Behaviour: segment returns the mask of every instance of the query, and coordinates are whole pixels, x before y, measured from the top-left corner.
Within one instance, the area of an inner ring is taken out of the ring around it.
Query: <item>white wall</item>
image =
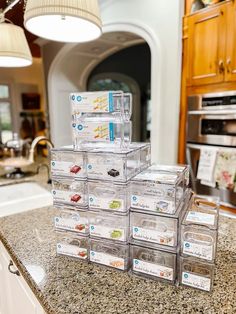
[[[180,90],[181,66],[181,50],[182,20],[184,5],[184,0],[179,0],[105,0],[100,1],[101,7],[101,15],[104,28],[104,32],[117,31],[126,31],[133,32],[143,37],[148,43],[151,49],[152,58],[151,83],[152,125],[151,139],[152,147],[152,160],[156,162],[169,163],[175,163],[177,159],[178,141],[178,133]],[[82,87],[78,85],[79,77],[86,78],[96,63],[94,61],[89,65],[88,60],[80,59],[74,55],[74,60],[70,54],[70,50],[75,46],[71,45],[65,45],[54,61],[49,72],[49,102],[51,119],[52,139],[59,145],[66,143],[60,140],[60,134],[65,139],[70,140],[70,136],[67,128],[60,132],[60,122],[57,117],[52,117],[55,112],[55,106],[54,102],[56,95],[59,96],[60,92],[60,88],[63,84],[63,78],[71,80],[71,86]],[[64,113],[68,116],[69,107],[65,106],[60,106],[60,110],[64,109]],[[77,71],[72,74],[68,72],[76,68]],[[65,72],[63,76],[58,75],[61,71]],[[83,64],[84,70],[81,69]],[[62,112],[59,116],[63,116]],[[68,132],[68,136],[64,135]]]

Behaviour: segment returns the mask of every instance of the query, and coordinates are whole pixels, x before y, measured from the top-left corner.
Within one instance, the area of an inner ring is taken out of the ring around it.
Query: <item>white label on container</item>
[[[171,214],[175,212],[175,208],[173,202],[171,201],[154,198],[141,196],[136,195],[132,195],[131,198],[131,207],[136,208],[143,209],[151,211],[157,211],[165,213],[171,213]]]
[[[92,251],[90,251],[90,261],[94,262],[108,266],[123,270],[125,269],[125,260],[122,258],[117,257],[115,256],[100,252]]]
[[[123,229],[118,228],[106,227],[102,225],[97,225],[91,224],[90,227],[90,235],[92,236],[106,238],[121,241],[125,241],[125,230]],[[112,226],[112,221],[111,224]]]
[[[175,236],[174,232],[162,232],[154,230],[146,229],[135,226],[133,226],[133,238],[135,239],[147,241],[160,244],[163,245],[173,246],[175,245],[174,236]]]
[[[98,158],[97,156],[95,157],[89,157],[87,168],[87,172],[89,177],[94,177],[92,176],[103,178],[115,179],[119,179],[124,177],[124,162],[122,158],[116,157],[109,159],[105,157],[103,158],[101,163],[101,158],[100,158],[98,163]]]
[[[165,279],[172,281],[173,281],[173,269],[169,267],[164,266],[143,261],[138,259],[133,259],[133,270],[139,272]]]
[[[209,278],[203,277],[198,275],[194,275],[187,272],[183,272],[182,275],[182,283],[189,286],[200,289],[206,291],[210,291],[211,283],[211,279]]]
[[[57,253],[60,254],[66,255],[82,259],[87,259],[87,249],[83,248],[73,245],[61,243],[58,243],[57,246]]]
[[[203,224],[214,225],[215,221],[215,215],[206,213],[199,212],[193,211],[189,211],[187,215],[186,220],[188,222],[202,223]]]
[[[88,141],[98,141],[113,142],[114,140],[114,123],[111,122],[109,123],[85,122],[87,123],[80,122],[82,123],[73,123],[73,128],[76,130],[76,134],[79,138],[80,139]]]
[[[52,193],[54,201],[59,202],[74,204],[76,205],[77,204],[83,203],[83,197],[82,195],[75,192],[70,191],[56,190],[52,190]]]
[[[79,165],[72,162],[60,161],[56,161],[52,160],[51,163],[51,168],[52,174],[58,175],[73,176],[78,177],[82,174],[84,173],[83,167],[81,164]],[[81,162],[82,164],[82,161]]]
[[[77,214],[73,216],[75,217],[69,218],[55,217],[54,219],[55,227],[57,228],[74,231],[81,233],[85,233],[87,228],[88,228],[88,219],[84,218],[82,218]]]
[[[213,246],[211,245],[206,245],[193,243],[186,241],[184,241],[183,244],[183,253],[188,254],[186,255],[196,256],[196,257],[208,260],[212,260],[213,256]]]
[[[123,199],[109,198],[105,198],[94,196],[96,195],[89,194],[89,204],[90,208],[109,209],[109,210],[120,211],[125,209],[124,206],[124,201]]]
[[[73,108],[75,112],[73,113],[88,112],[95,112],[100,113],[113,112],[113,94],[110,92],[95,92],[97,93],[92,93],[80,94],[76,93],[71,95],[71,101]]]

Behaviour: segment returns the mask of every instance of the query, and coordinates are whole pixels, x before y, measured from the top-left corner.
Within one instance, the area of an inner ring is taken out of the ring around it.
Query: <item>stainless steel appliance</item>
[[[219,196],[222,202],[227,204],[236,206],[236,193],[228,189],[213,188],[202,184],[197,178],[197,174],[201,148],[209,146],[218,148],[233,149],[235,148],[235,155],[236,153],[236,91],[226,92],[201,95],[193,95],[188,97],[187,137],[187,161],[191,167],[191,176],[192,186],[196,193],[201,194],[214,195]]]

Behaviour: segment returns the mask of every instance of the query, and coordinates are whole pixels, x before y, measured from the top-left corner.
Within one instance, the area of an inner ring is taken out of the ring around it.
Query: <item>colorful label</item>
[[[51,163],[51,171],[53,175],[57,175],[60,176],[60,175],[65,176],[69,176],[80,177],[85,174],[84,173],[83,164],[82,166],[83,161],[81,161],[81,164],[74,164],[73,162],[59,161],[52,160]]]
[[[107,209],[117,211],[122,211],[125,209],[124,206],[124,200],[122,199],[116,199],[108,198],[96,197],[95,195],[91,194],[89,194],[89,206],[90,208]]]
[[[87,218],[83,218],[78,214],[76,214],[70,218],[55,217],[54,220],[55,227],[61,229],[73,231],[75,231],[79,233],[86,233],[86,232],[88,228],[88,220]]]
[[[157,277],[168,280],[173,281],[174,276],[174,272],[172,268],[167,267],[160,265],[147,262],[137,259],[133,259],[133,270],[138,272],[146,274]]]
[[[111,123],[104,122],[106,123],[92,122],[88,122],[84,123],[83,122],[79,123],[73,123],[73,127],[76,132],[76,136],[80,137],[78,138],[80,139],[88,141],[98,141],[113,142],[114,140],[114,123],[110,122]]]
[[[82,204],[84,201],[84,197],[80,194],[74,191],[75,192],[71,191],[55,190],[52,190],[53,199],[55,202],[59,202],[72,204],[74,205],[78,204]]]
[[[133,231],[132,234],[134,239],[147,241],[163,245],[172,246],[176,245],[175,244],[175,236],[174,232],[162,232],[154,230],[146,229],[135,226],[133,226],[132,231]]]
[[[97,156],[93,157],[89,157],[88,163],[87,166],[87,171],[88,177],[97,177],[101,178],[114,179],[114,180],[119,179],[124,177],[124,162],[121,158],[119,159],[112,158],[112,159],[105,158],[101,160],[101,158],[100,157],[99,161]]]
[[[90,227],[90,235],[92,236],[105,238],[120,241],[125,241],[125,230],[123,229],[118,228],[106,227],[102,225],[97,225],[91,224]],[[112,226],[112,221],[111,224]]]
[[[66,255],[82,259],[87,259],[88,253],[87,254],[87,249],[83,248],[73,245],[61,243],[58,243],[57,246],[57,253],[60,254]]]
[[[182,275],[182,284],[190,286],[196,288],[206,291],[210,291],[211,285],[211,279],[209,278],[204,277],[196,275],[191,274],[187,272],[183,272]]]
[[[136,195],[132,195],[131,198],[131,207],[141,209],[152,211],[156,211],[165,213],[169,213],[171,214],[175,212],[175,207],[172,201],[165,200],[154,198]]]
[[[122,258],[117,257],[115,256],[100,252],[92,251],[90,251],[90,261],[93,262],[116,268],[122,270],[126,269],[125,268],[125,260]]]
[[[82,112],[85,113],[93,112],[98,113],[103,113],[112,112],[114,111],[113,96],[112,92],[98,92],[94,93],[86,93],[81,94],[77,93],[75,94],[71,94],[71,98],[70,96],[72,106],[72,110],[74,114]]]
[[[184,241],[183,244],[183,253],[200,258],[207,260],[212,260],[213,256],[213,246],[211,245],[206,245],[193,243],[186,241]]]
[[[191,222],[203,224],[214,225],[215,221],[215,215],[211,214],[203,213],[201,212],[189,211],[187,215],[186,220],[187,222]]]

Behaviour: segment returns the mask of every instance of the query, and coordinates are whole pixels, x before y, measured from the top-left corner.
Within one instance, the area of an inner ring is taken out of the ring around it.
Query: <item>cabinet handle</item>
[[[219,72],[220,74],[224,73],[225,67],[224,69],[224,64],[223,60],[220,60],[218,66],[219,64]]]
[[[15,270],[11,270],[11,266],[13,266],[13,262],[10,260],[8,267],[9,272],[15,275],[20,276],[20,272],[17,270],[13,271]]]
[[[231,66],[230,68],[231,60],[229,57],[226,62],[227,66],[227,72],[230,73],[231,71]]]

